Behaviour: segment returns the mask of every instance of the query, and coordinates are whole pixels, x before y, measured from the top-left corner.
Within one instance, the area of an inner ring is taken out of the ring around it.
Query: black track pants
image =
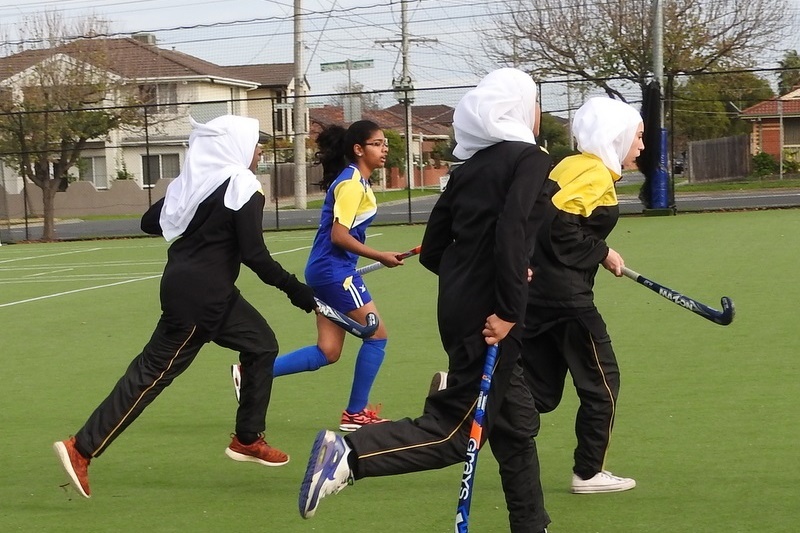
[[[108,396],[91,415],[76,435],[77,449],[87,457],[96,457],[102,454],[105,450],[174,379],[187,369],[201,348],[207,341],[207,335],[193,327],[175,327],[161,318],[144,350],[134,359]],[[234,303],[213,341],[221,346],[240,352],[240,361],[243,366],[243,380],[241,388],[241,400],[236,417],[235,433],[259,433],[265,431],[265,416],[271,393],[273,364],[278,352],[277,341],[273,332],[263,317],[240,295]]]
[[[436,469],[464,462],[468,437],[479,389],[486,349],[482,336],[478,335],[466,340],[458,350],[451,350],[447,388],[428,397],[421,417],[413,419],[408,418],[364,427],[346,437],[357,457],[355,479]],[[511,340],[502,344],[493,376],[484,424],[483,438],[489,441],[492,452],[498,461],[513,533],[530,533],[542,531],[550,521],[545,509],[539,477],[539,466],[534,439],[538,429],[538,414],[535,410],[532,397],[525,384],[519,362],[519,342]]]
[[[526,378],[540,414],[553,411],[560,403],[564,391],[566,372],[570,373],[580,402],[575,421],[577,444],[574,454],[574,472],[584,479],[588,479],[603,469],[613,427],[620,384],[619,368],[604,321],[596,308],[560,310],[529,306],[523,336],[522,358]]]

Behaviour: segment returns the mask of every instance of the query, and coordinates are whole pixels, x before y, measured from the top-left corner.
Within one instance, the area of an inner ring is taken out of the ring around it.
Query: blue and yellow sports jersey
[[[377,203],[369,182],[363,177],[353,164],[345,168],[331,185],[326,194],[321,213],[320,222],[307,263],[305,273],[306,282],[311,285],[319,285],[343,281],[353,275],[359,256],[334,245],[331,241],[332,224],[336,221],[348,228],[351,235],[363,244],[366,239],[366,230],[374,218],[377,210]]]

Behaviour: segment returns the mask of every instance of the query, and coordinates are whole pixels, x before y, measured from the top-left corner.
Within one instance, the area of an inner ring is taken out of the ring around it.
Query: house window
[[[97,189],[108,189],[108,179],[106,167],[106,157],[81,157],[79,167],[79,180],[84,181],[88,181],[94,184]]]
[[[213,119],[229,113],[227,102],[204,102],[200,103],[191,104],[190,113],[193,119],[201,123],[206,123]]]
[[[177,177],[180,172],[179,154],[157,154],[159,155],[142,156],[143,180],[144,187],[151,187],[160,179]]]
[[[144,104],[154,106],[153,111],[156,114],[176,114],[178,101],[177,96],[177,83],[166,83],[164,84],[144,84],[138,86],[139,100]]]
[[[792,119],[788,120],[784,120],[784,145],[800,145],[800,119]]]

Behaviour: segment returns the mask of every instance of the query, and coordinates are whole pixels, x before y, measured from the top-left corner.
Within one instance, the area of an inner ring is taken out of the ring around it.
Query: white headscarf
[[[639,124],[644,121],[638,111],[627,103],[605,97],[593,97],[586,101],[577,111],[574,117],[572,127],[572,134],[576,138],[579,151],[599,157],[607,167],[617,175],[621,175],[621,164],[627,155],[634,140]]]
[[[536,97],[537,92],[535,83],[531,77],[523,71],[512,68],[501,68],[486,75],[475,88],[467,92],[458,103],[454,112],[453,125],[457,145],[452,153],[459,159],[466,160],[480,150],[502,141],[519,141],[536,144],[533,132]]]
[[[164,238],[169,242],[184,232],[194,216],[199,205],[226,180],[230,179],[224,198],[224,205],[235,211],[239,210],[261,186],[256,177],[249,169],[259,137],[259,123],[256,119],[230,115],[226,115],[214,119],[205,124],[198,123],[189,117],[192,127],[186,159],[179,176],[169,184],[160,216],[160,223]]]

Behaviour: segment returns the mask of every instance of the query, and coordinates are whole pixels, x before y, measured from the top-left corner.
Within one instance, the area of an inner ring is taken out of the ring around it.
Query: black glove
[[[285,292],[293,305],[309,313],[317,308],[317,304],[314,298],[314,293],[312,288],[301,282],[291,273],[287,280],[280,289]]]

